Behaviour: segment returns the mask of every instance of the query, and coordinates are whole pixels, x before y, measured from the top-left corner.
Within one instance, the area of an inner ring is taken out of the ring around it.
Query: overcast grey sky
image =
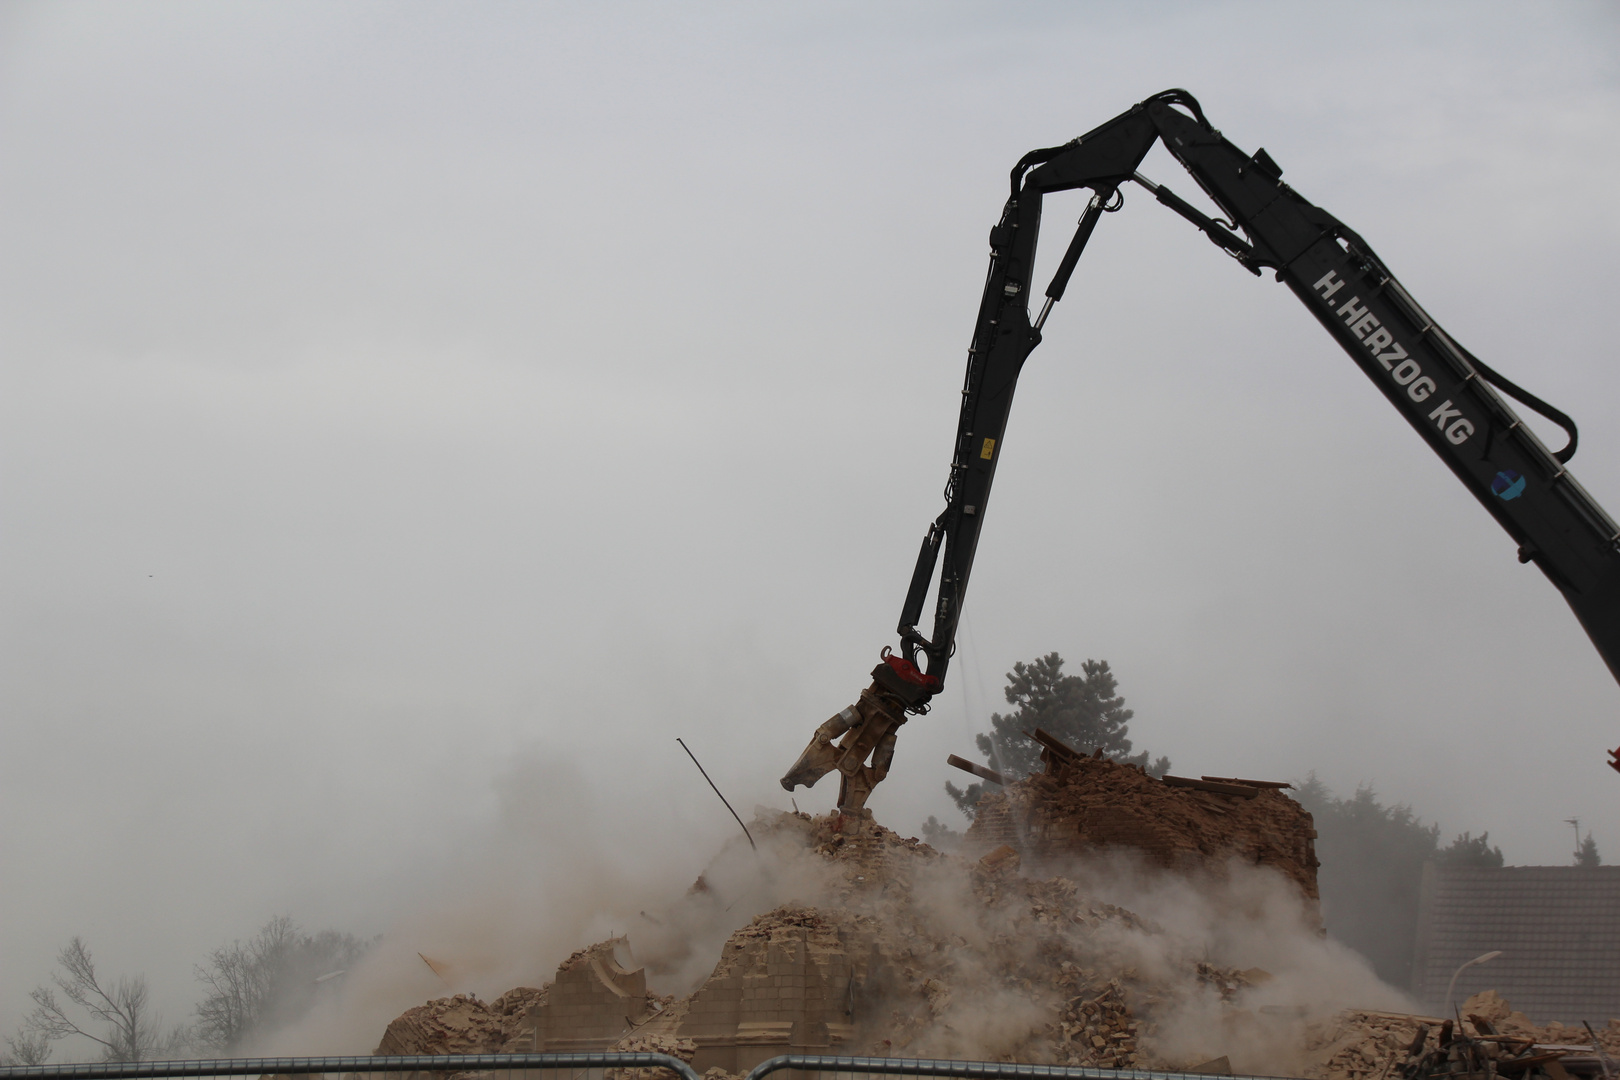
[[[146,971],[175,1019],[191,1004],[190,965],[274,915],[374,934],[514,856],[569,876],[599,857],[629,874],[688,881],[732,826],[673,741],[683,735],[737,805],[787,805],[776,781],[820,721],[854,699],[892,630],[921,534],[940,506],[965,349],[1008,168],[1026,150],[1067,140],[1167,86],[1188,87],[1231,140],[1270,151],[1296,189],[1360,231],[1456,338],[1582,422],[1575,474],[1620,513],[1620,378],[1609,289],[1620,266],[1620,20],[1607,4],[394,4],[70,3],[0,5],[0,449],[4,718],[0,749],[0,1029],[11,1031],[62,942],[82,933],[109,971]],[[1248,276],[1150,198],[1128,191],[1125,211],[1106,220],[1023,376],[948,692],[903,732],[893,774],[872,801],[880,820],[905,832],[948,812],[946,753],[970,753],[1013,662],[1049,651],[1110,660],[1136,716],[1131,735],[1184,772],[1369,783],[1452,832],[1488,830],[1512,863],[1567,862],[1575,815],[1620,859],[1620,780],[1601,763],[1620,738],[1620,692],[1561,600],[1282,286]],[[1050,203],[1047,266],[1063,243],[1079,198]],[[1143,169],[1188,196],[1195,185],[1159,150]],[[536,839],[520,853],[486,843],[516,815]],[[798,804],[825,810],[837,792],[828,780]]]

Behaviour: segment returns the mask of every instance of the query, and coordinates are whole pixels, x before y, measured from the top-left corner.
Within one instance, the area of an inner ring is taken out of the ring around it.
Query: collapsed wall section
[[[1108,849],[1136,851],[1150,864],[1182,872],[1200,871],[1222,874],[1229,859],[1271,868],[1293,882],[1310,902],[1318,901],[1314,844],[1316,833],[1311,815],[1276,785],[1257,782],[1155,778],[1139,767],[1050,748],[1042,756],[1046,770],[983,797],[965,839],[971,850],[984,851],[1008,844],[1033,865],[1049,865]]]
[[[669,999],[647,992],[644,969],[623,967],[616,954],[627,949],[627,941],[620,936],[577,951],[559,966],[555,979],[542,988],[521,987],[509,991],[487,1004],[470,994],[457,994],[412,1008],[389,1024],[375,1054],[412,1054],[554,1052],[598,1051],[610,1048],[667,1007]]]
[[[731,936],[713,973],[693,996],[675,1033],[695,1043],[694,1067],[701,1071],[714,1067],[743,1074],[767,1058],[786,1053],[834,1053],[851,1038],[854,999],[877,959],[873,933],[855,920],[834,920],[813,909],[772,911]]]
[[[538,1052],[575,1052],[605,1049],[645,1022],[660,1007],[660,1000],[648,992],[643,968],[628,968],[620,964],[616,951],[629,948],[625,938],[615,938],[572,954],[559,968],[544,1000],[536,1001],[524,1012],[519,1025]]]

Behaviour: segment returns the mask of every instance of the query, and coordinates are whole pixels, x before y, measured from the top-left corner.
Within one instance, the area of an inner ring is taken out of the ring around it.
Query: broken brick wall
[[[1239,796],[1208,789],[1213,787],[1244,788],[1242,784],[1178,786],[1151,776],[1135,766],[1079,755],[1054,761],[1049,754],[1048,772],[1031,776],[983,797],[965,839],[970,851],[982,851],[1009,844],[1033,865],[1052,865],[1107,849],[1136,851],[1147,863],[1175,871],[1221,873],[1230,859],[1273,869],[1292,882],[1311,903],[1318,899],[1312,816],[1276,786],[1254,786]]]

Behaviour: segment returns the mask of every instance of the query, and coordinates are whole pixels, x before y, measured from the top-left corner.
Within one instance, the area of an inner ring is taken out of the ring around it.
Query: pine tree
[[[1350,798],[1336,797],[1314,773],[1297,783],[1293,797],[1312,814],[1319,836],[1315,843],[1323,920],[1330,935],[1368,958],[1381,979],[1402,987],[1410,980],[1424,862],[1439,856],[1439,825],[1425,824],[1407,804],[1383,805],[1370,785],[1361,785]],[[1471,849],[1480,845],[1470,837],[1465,846]]]
[[[959,849],[962,841],[962,834],[939,821],[936,816],[930,815],[921,827],[922,839],[930,846],[939,851],[955,851]]]
[[[1455,838],[1449,846],[1439,851],[1436,856],[1437,861],[1450,866],[1498,867],[1504,866],[1504,859],[1500,848],[1490,846],[1488,842],[1488,830],[1475,839],[1467,831]]]
[[[1600,866],[1601,862],[1600,854],[1589,831],[1585,838],[1576,850],[1574,864],[1579,867],[1590,868]]]
[[[1039,727],[1080,752],[1090,753],[1100,748],[1106,758],[1143,767],[1156,776],[1169,770],[1169,758],[1161,757],[1150,766],[1146,750],[1132,756],[1127,724],[1134,715],[1117,691],[1117,681],[1106,661],[1085,660],[1081,666],[1082,675],[1064,675],[1062,656],[1054,652],[1028,663],[1016,662],[1004,690],[1005,701],[1017,708],[1007,715],[992,714],[990,732],[976,735],[977,747],[994,769],[1013,780],[1021,779],[1040,769],[1040,746],[1025,735]],[[962,790],[947,782],[946,789],[963,813],[971,818],[985,786],[979,782]]]

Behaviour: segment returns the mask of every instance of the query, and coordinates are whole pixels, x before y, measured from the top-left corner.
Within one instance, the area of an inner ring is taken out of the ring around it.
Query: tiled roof
[[[1413,972],[1413,992],[1434,1015],[1449,1015],[1445,999],[1448,981],[1460,965],[1489,951],[1502,950],[1503,956],[1461,973],[1454,996],[1457,1005],[1478,990],[1494,989],[1537,1024],[1556,1020],[1569,1024],[1587,1020],[1598,1026],[1620,1015],[1620,866],[1558,867],[1449,868],[1431,863],[1424,871]]]

